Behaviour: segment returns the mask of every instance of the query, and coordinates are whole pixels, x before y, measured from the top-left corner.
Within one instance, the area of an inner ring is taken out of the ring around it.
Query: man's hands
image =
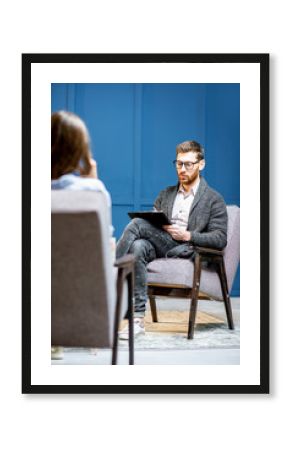
[[[174,240],[181,241],[190,241],[191,236],[189,231],[187,231],[180,227],[176,225],[164,225],[162,228],[169,233]]]

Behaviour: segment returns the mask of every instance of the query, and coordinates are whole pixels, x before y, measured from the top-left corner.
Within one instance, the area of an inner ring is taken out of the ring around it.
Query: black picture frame
[[[269,263],[269,62],[270,58],[269,54],[227,54],[22,54],[22,209],[22,393],[37,393],[116,394],[265,394],[269,393]],[[210,64],[223,63],[228,63],[232,64],[241,63],[249,64],[254,63],[259,65],[260,71],[260,219],[260,383],[253,385],[246,384],[232,385],[144,385],[40,385],[32,384],[31,375],[31,68],[34,63],[39,64],[52,63],[56,64],[61,63],[143,63],[187,63],[191,64],[202,63]]]

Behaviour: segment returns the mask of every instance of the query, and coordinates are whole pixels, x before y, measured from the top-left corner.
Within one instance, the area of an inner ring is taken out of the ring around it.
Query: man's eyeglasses
[[[182,169],[183,164],[186,170],[191,170],[195,167],[193,166],[199,162],[199,161],[194,162],[188,161],[186,161],[174,160],[173,163],[178,170]]]

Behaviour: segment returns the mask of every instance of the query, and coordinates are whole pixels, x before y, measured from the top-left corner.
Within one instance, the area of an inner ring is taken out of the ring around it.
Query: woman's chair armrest
[[[135,260],[135,256],[131,254],[128,254],[124,256],[120,258],[119,258],[115,261],[114,266],[118,268],[129,269],[133,269]]]

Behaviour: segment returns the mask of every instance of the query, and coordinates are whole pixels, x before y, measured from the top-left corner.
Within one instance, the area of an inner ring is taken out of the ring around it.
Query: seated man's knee
[[[130,224],[135,225],[133,226],[137,226],[139,227],[147,224],[149,223],[145,220],[141,218],[135,218],[131,220]]]
[[[134,255],[138,255],[144,252],[144,240],[140,239],[136,239],[132,244],[130,249],[130,253],[134,253]]]
[[[145,221],[142,219],[138,218],[134,218],[128,223],[124,231],[130,232],[130,231],[134,232],[134,233],[139,231],[140,227],[142,226]]]
[[[144,257],[147,253],[149,243],[146,240],[142,239],[136,239],[132,244],[130,248],[130,253],[132,253],[137,257]]]
[[[133,242],[129,251],[131,253],[133,253],[136,258],[137,259],[146,263],[150,262],[151,261],[156,258],[156,254],[155,250],[153,246],[148,240],[144,239],[138,239]]]

